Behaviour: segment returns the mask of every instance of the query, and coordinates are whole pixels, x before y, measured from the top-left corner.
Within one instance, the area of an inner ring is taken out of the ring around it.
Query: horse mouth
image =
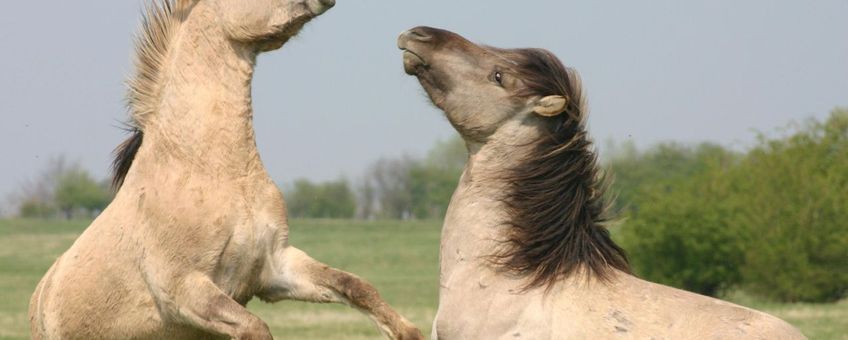
[[[286,40],[297,35],[304,26],[311,20],[316,16],[310,12],[306,12],[292,19],[286,23],[276,28],[276,32],[273,36],[277,39]]]
[[[426,62],[423,57],[411,50],[402,47],[403,53],[403,58],[404,68],[405,72],[409,75],[416,75],[424,69],[429,66]]]
[[[259,51],[266,52],[278,49],[299,33],[302,28],[315,16],[310,13],[306,13],[296,17],[285,23],[274,27],[273,33],[260,39],[259,42]]]

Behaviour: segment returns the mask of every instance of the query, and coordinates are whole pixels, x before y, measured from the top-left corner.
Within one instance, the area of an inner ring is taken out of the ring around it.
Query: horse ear
[[[537,103],[534,110],[537,114],[547,117],[551,117],[556,116],[564,112],[568,101],[567,97],[556,95],[552,95],[541,98]]]

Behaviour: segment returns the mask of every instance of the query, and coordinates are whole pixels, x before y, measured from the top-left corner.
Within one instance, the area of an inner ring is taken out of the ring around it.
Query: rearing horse
[[[159,0],[150,6],[137,42],[137,75],[130,81],[129,101],[135,132],[117,151],[115,184],[120,187],[113,202],[51,267],[33,293],[30,305],[31,328],[34,339],[195,339],[200,338],[271,339],[267,325],[244,307],[254,296],[271,303],[285,299],[345,303],[365,313],[392,339],[420,339],[420,332],[383,302],[374,288],[358,277],[323,265],[289,244],[286,208],[282,195],[265,170],[257,151],[252,123],[251,84],[257,54],[279,48],[309,21],[334,5],[334,0]]]
[[[804,338],[796,329],[773,316],[712,298],[641,280],[630,274],[627,259],[604,226],[606,203],[595,155],[584,125],[587,113],[581,83],[575,71],[565,68],[551,52],[539,49],[501,49],[476,45],[456,34],[435,28],[419,27],[405,32],[399,37],[406,73],[416,76],[434,104],[441,109],[468,145],[469,159],[447,211],[441,238],[439,307],[433,329],[433,339],[595,339],[618,338],[649,339],[793,339]]]

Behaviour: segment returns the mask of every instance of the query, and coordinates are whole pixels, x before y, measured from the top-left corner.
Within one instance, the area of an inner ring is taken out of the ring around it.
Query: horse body
[[[470,270],[451,275],[456,281],[465,280],[462,284],[455,284],[441,287],[439,308],[433,330],[433,339],[596,339],[619,338],[644,339],[796,339],[804,337],[790,325],[770,315],[715,299],[648,282],[623,273],[614,284],[587,283],[579,280],[564,281],[549,291],[538,290],[519,292],[522,282],[498,278],[492,273],[483,274]]]
[[[308,21],[334,5],[333,0],[177,0],[152,7],[139,40],[138,76],[130,82],[130,101],[136,132],[119,152],[117,181],[121,187],[112,203],[53,265],[34,291],[30,305],[32,336],[36,339],[191,339],[203,338],[271,339],[267,325],[243,307],[255,296],[270,303],[286,299],[349,304],[369,316],[386,336],[395,339],[420,339],[420,332],[386,304],[371,285],[351,274],[327,267],[289,244],[286,207],[281,193],[268,175],[260,159],[254,138],[250,89],[257,53],[279,48]]]
[[[196,330],[194,318],[207,319],[212,311],[192,305],[193,300],[203,304],[209,298],[193,297],[214,290],[231,299],[230,306],[244,305],[255,295],[262,294],[262,276],[274,263],[273,259],[287,249],[287,225],[282,214],[274,214],[273,210],[282,208],[282,198],[256,197],[253,201],[241,201],[244,196],[235,194],[244,189],[231,184],[219,182],[221,187],[211,190],[201,191],[204,185],[183,185],[188,194],[156,189],[177,187],[162,186],[140,189],[127,186],[104,213],[88,228],[52,268],[33,296],[33,304],[37,309],[34,336],[44,330],[43,338],[117,339],[122,338],[190,338],[207,337],[209,333]],[[190,206],[159,200],[152,197],[170,197],[180,201],[194,202]],[[187,181],[201,183],[209,179],[195,175]],[[273,196],[270,184],[266,196]],[[165,210],[162,204],[177,208]],[[222,210],[219,204],[225,204],[230,208]],[[220,197],[231,197],[214,203]]]
[[[600,339],[616,337],[639,339],[693,339],[787,339],[804,338],[801,334],[786,322],[767,314],[720,300],[642,280],[625,272],[616,270],[607,283],[581,274],[558,280],[553,286],[526,289],[527,277],[506,273],[487,259],[500,244],[504,230],[505,208],[498,198],[506,186],[493,179],[510,158],[517,159],[514,147],[523,143],[513,137],[517,135],[529,135],[532,129],[516,121],[498,132],[513,135],[500,145],[472,146],[468,164],[450,203],[443,228],[440,251],[440,283],[439,306],[433,328],[433,339]]]
[[[573,70],[566,69],[552,53],[538,49],[502,49],[476,45],[454,33],[427,27],[418,27],[402,33],[397,44],[404,52],[404,70],[416,76],[434,104],[439,107],[466,142],[470,157],[447,210],[441,238],[439,306],[433,328],[433,339],[600,339],[620,337],[638,339],[798,339],[804,336],[785,322],[769,315],[719,300],[641,280],[630,274],[625,254],[612,240],[605,226],[607,220],[603,178],[585,128],[586,109],[580,79]]]

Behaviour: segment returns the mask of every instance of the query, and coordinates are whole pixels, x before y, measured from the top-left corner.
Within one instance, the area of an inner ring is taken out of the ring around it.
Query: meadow
[[[440,221],[403,222],[397,221],[296,220],[291,221],[291,242],[318,259],[335,267],[358,274],[373,283],[387,301],[424,331],[427,337],[437,304],[438,257]],[[0,220],[0,339],[29,339],[27,309],[30,295],[38,281],[58,255],[67,249],[87,225],[87,221],[25,220]],[[257,300],[250,302],[249,307],[269,324],[275,337],[291,339],[381,339],[380,335],[367,318],[354,310],[341,305],[321,305],[296,302],[283,302],[272,305]],[[811,339],[848,339],[848,300],[832,304],[787,304],[769,302],[737,291],[724,296],[729,300],[774,314],[797,326]]]

